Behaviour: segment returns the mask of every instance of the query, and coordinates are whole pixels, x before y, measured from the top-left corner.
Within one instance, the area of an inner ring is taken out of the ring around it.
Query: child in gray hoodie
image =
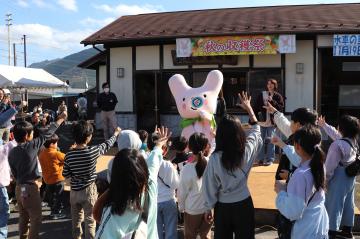
[[[251,98],[243,92],[240,97],[242,102],[241,106],[248,112],[250,118],[250,122],[253,126],[246,135],[240,121],[237,117],[228,115],[220,123],[217,129],[216,136],[216,147],[215,151],[211,156],[205,171],[204,175],[202,188],[205,201],[205,207],[207,210],[205,216],[209,224],[214,220],[215,228],[215,239],[222,239],[233,238],[234,233],[236,238],[254,238],[254,230],[255,226],[254,213],[254,207],[247,184],[248,175],[254,161],[262,145],[260,126],[257,125],[257,120],[250,103]],[[212,209],[215,209],[215,218],[213,218]]]

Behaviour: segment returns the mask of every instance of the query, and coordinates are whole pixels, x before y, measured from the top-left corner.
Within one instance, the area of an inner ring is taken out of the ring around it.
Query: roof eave
[[[172,35],[152,36],[125,38],[112,38],[100,40],[93,41],[87,40],[82,41],[81,44],[84,44],[84,46],[98,44],[126,43],[132,42],[143,41],[141,42],[148,41],[160,41],[166,39],[186,38],[193,37],[199,37],[222,36],[232,36],[237,35],[241,36],[248,35],[261,35],[268,34],[266,35],[277,34],[317,34],[321,35],[326,34],[349,33],[349,34],[354,33],[360,33],[360,29],[313,29],[291,30],[287,29],[287,30],[260,31],[238,32],[231,32],[221,33],[217,32],[213,33],[200,33],[196,34]]]

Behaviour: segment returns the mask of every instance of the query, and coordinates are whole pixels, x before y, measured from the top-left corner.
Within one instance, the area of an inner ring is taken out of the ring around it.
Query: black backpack
[[[343,138],[339,139],[342,140],[346,142],[355,150],[356,150],[356,154],[355,161],[348,165],[345,169],[346,174],[350,177],[354,177],[360,175],[360,161],[359,144],[357,148],[354,146],[353,145],[350,140]]]

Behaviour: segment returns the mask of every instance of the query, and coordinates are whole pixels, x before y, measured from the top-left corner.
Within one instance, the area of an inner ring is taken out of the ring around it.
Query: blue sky
[[[20,44],[23,33],[27,35],[28,42],[27,46],[28,64],[48,59],[48,60],[65,56],[85,48],[79,43],[83,39],[122,15],[128,15],[152,12],[173,11],[216,8],[281,5],[301,4],[336,3],[359,2],[349,0],[345,1],[337,0],[320,1],[308,0],[255,0],[249,1],[221,0],[183,0],[179,1],[171,0],[157,0],[153,1],[139,0],[127,0],[121,1],[107,0],[0,0],[0,43],[0,64],[8,64],[8,59],[7,30],[5,27],[5,14],[12,13],[11,42],[17,44],[17,53],[18,65],[23,65],[23,46]]]

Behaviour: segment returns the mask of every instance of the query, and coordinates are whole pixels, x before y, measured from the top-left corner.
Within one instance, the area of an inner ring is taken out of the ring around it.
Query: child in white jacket
[[[176,169],[176,166],[169,161],[163,160],[160,167],[157,180],[158,186],[158,205],[157,220],[157,224],[159,239],[177,239],[177,234],[178,212],[175,200],[175,191],[179,185],[179,176]]]
[[[194,155],[195,160],[184,167],[180,174],[180,185],[178,191],[178,196],[179,210],[185,212],[184,221],[185,239],[196,239],[198,232],[201,239],[210,239],[210,231],[212,224],[210,224],[205,221],[204,214],[206,211],[205,204],[201,189],[202,187],[202,177],[207,164],[207,160],[204,155],[204,153],[209,143],[205,135],[201,133],[194,133],[189,139],[189,149]]]

